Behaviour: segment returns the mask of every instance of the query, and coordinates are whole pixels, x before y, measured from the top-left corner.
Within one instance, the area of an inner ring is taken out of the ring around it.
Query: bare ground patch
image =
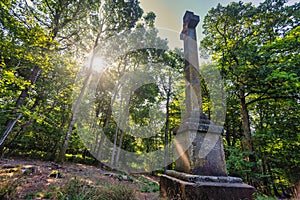
[[[52,162],[24,159],[4,159],[0,161],[0,199],[58,199],[60,194],[62,197],[63,192],[72,180],[79,180],[87,185],[83,187],[106,187],[106,185],[113,189],[113,188],[122,187],[126,189],[133,188],[135,198],[145,200],[159,199],[159,195],[157,188],[159,177],[144,174],[134,175],[126,175],[115,172],[106,171],[97,167],[81,164],[71,163],[59,164]]]

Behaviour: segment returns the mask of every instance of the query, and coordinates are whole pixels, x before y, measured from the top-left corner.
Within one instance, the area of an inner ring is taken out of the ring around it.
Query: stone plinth
[[[223,132],[223,128],[220,126],[211,125],[210,122],[205,115],[198,112],[191,112],[189,116],[185,118],[181,124],[179,129],[176,134],[177,134],[175,143],[176,147],[176,157],[180,157],[175,161],[175,168],[177,171],[197,175],[222,176],[227,176],[223,144],[221,133]]]
[[[162,175],[160,179],[160,184],[161,196],[168,199],[196,200],[246,200],[254,199],[252,195],[255,190],[253,187],[242,183],[241,178],[231,177],[203,176],[187,174],[169,170],[166,175]]]

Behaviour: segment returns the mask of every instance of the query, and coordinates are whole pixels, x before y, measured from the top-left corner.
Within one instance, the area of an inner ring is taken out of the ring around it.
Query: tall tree
[[[46,75],[53,70],[53,63],[50,59],[50,55],[56,50],[63,54],[61,50],[65,50],[71,46],[74,40],[78,39],[78,32],[85,24],[83,21],[91,10],[90,6],[96,4],[96,1],[73,1],[63,0],[58,3],[54,1],[15,1],[1,2],[1,30],[4,41],[13,38],[13,44],[19,49],[14,57],[6,56],[1,57],[5,66],[14,67],[12,60],[18,63],[26,61],[20,68],[18,65],[18,75],[28,81],[28,84],[21,90],[13,108],[12,112],[15,116],[6,120],[1,139],[1,147],[3,147],[4,142],[16,123],[22,116],[22,112],[17,111],[22,107],[27,108],[32,101],[32,96],[31,92],[41,74]],[[23,51],[20,51],[22,47]]]
[[[297,32],[297,28],[299,25],[299,3],[289,6],[285,6],[286,0],[267,0],[256,7],[249,3],[245,4],[241,2],[237,3],[231,3],[226,6],[219,5],[215,8],[211,9],[205,18],[203,27],[205,36],[201,44],[208,49],[209,49],[221,72],[225,80],[227,87],[232,89],[234,95],[238,98],[240,106],[240,111],[245,142],[243,146],[250,152],[250,160],[255,161],[254,154],[256,149],[253,142],[251,129],[255,127],[251,123],[253,115],[250,112],[254,103],[268,99],[291,99],[298,98],[295,78],[298,74],[298,70],[294,67],[287,70],[287,66],[295,66],[297,58],[293,56],[295,55],[294,48],[298,48],[297,42],[293,43],[291,50],[285,49],[285,53],[280,54],[285,59],[290,58],[289,64],[280,64],[279,57],[275,58],[281,52],[280,48],[273,46],[278,42],[278,38],[290,38],[289,34]],[[251,169],[257,172],[257,167]],[[292,40],[288,42],[297,41],[298,40]]]
[[[139,7],[139,3],[137,0],[133,0],[127,1],[121,0],[115,1],[109,0],[101,3],[104,3],[99,7],[98,16],[92,24],[97,24],[95,31],[94,38],[94,42],[91,54],[91,58],[88,66],[87,73],[85,78],[79,95],[74,106],[72,117],[70,121],[68,130],[66,133],[63,145],[59,157],[59,161],[63,161],[66,150],[68,146],[68,142],[74,126],[76,119],[77,114],[84,94],[92,74],[93,66],[94,61],[97,50],[99,43],[104,41],[110,37],[134,27],[134,26],[143,13],[142,9]]]

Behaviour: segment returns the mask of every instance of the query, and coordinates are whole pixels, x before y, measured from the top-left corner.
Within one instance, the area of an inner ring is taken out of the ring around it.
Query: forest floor
[[[67,196],[67,192],[72,193],[72,191],[79,194],[82,190],[83,195],[88,195],[87,187],[108,187],[109,192],[113,192],[113,188],[120,188],[116,193],[125,192],[130,191],[136,199],[149,200],[159,199],[159,177],[148,174],[143,174],[127,175],[116,172],[107,171],[93,166],[74,163],[70,163],[60,164],[53,162],[42,161],[16,158],[14,159],[4,159],[0,160],[0,199],[71,199]],[[69,185],[72,180],[75,185]],[[68,194],[72,196],[76,194]]]

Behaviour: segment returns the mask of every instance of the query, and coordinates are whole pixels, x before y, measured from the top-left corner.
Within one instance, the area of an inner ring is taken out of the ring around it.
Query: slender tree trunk
[[[124,106],[123,104],[124,95],[122,91],[121,102],[121,104],[124,108],[125,113],[124,113],[121,111],[120,110],[120,115],[123,115],[123,116],[119,123],[120,124],[122,125],[125,124],[128,118],[127,113],[128,115],[127,111],[129,108],[129,102],[127,101],[124,102],[125,104]],[[116,158],[115,165],[118,166],[120,154],[122,146],[123,140],[124,135],[125,135],[124,131],[121,130],[121,137],[120,135],[119,145]],[[133,94],[130,92],[129,96],[130,96]],[[126,114],[126,116],[124,116],[124,114]]]
[[[122,113],[123,101],[124,96],[123,89],[122,90],[119,109],[119,115],[117,120],[117,124],[115,132],[114,141],[113,149],[111,158],[111,162],[110,165],[112,166],[114,165],[115,157],[115,153],[117,146],[117,141],[119,129],[119,127],[121,120]],[[120,86],[121,88],[121,85]]]
[[[64,139],[64,142],[61,150],[60,153],[58,160],[58,162],[63,162],[64,160],[65,155],[68,145],[69,139],[73,129],[76,119],[79,108],[80,105],[85,91],[87,87],[91,74],[91,67],[90,68],[87,73],[88,73],[87,76],[84,81],[83,86],[81,89],[80,95],[79,96],[76,102],[73,112],[71,120],[69,124],[69,127]],[[91,66],[93,65],[94,56],[93,54],[91,61]]]
[[[92,69],[96,52],[95,52],[100,36],[100,32],[97,36],[93,49],[91,60],[89,64],[89,69],[88,67],[87,75],[84,81],[78,98],[76,102],[75,106],[73,110],[71,121],[70,121],[68,130],[65,136],[63,144],[58,158],[58,162],[63,162],[64,160],[66,151],[68,147],[69,139],[73,129],[76,119],[79,108],[80,105],[89,81],[92,74]]]
[[[87,77],[86,77],[84,81],[83,86],[81,89],[80,95],[79,96],[77,100],[75,105],[70,123],[69,122],[69,127],[64,139],[64,142],[61,150],[60,153],[58,160],[58,162],[63,162],[64,160],[65,154],[68,147],[68,145],[69,139],[73,129],[76,119],[79,108],[80,105],[85,91],[87,87],[91,74],[91,68],[88,71]],[[91,64],[89,65],[93,66],[92,65],[94,59],[94,56],[92,56]]]
[[[169,131],[169,106],[170,96],[170,92],[167,92],[166,112],[166,116],[165,131],[164,136],[165,134],[165,139],[164,137],[165,143],[164,160],[164,173],[166,173],[167,168],[169,161],[169,145],[168,147],[169,143],[168,135]]]
[[[245,93],[243,89],[241,88],[239,88],[238,93],[239,91],[240,104],[241,108],[242,122],[243,130],[246,141],[247,150],[251,152],[253,151],[253,148],[251,140],[251,131],[250,126],[249,113],[246,104]]]
[[[252,164],[251,169],[251,173],[247,173],[247,182],[255,187],[259,186],[257,184],[257,180],[252,178],[251,175],[258,172],[258,169],[256,161],[255,155],[253,155],[253,151],[254,151],[252,142],[251,138],[251,134],[250,123],[249,114],[246,103],[245,93],[243,89],[241,88],[239,88],[238,93],[239,91],[240,104],[241,108],[242,122],[243,130],[246,141],[245,142],[247,150],[251,153],[250,154],[248,157],[249,162]]]
[[[95,139],[96,143],[93,147],[93,148],[89,150],[93,153],[94,153],[95,157],[96,158],[97,158],[98,144],[97,146],[99,140],[101,140],[101,137],[102,135],[100,130],[98,133],[97,131],[96,137]],[[101,118],[99,123],[99,127],[101,130],[101,125],[105,123],[105,120]],[[95,116],[98,117],[98,116],[99,115]]]
[[[271,191],[270,187],[268,183],[269,183],[268,177],[264,177],[263,180],[263,185],[265,186],[264,193],[269,196],[271,196]],[[267,175],[266,162],[267,162],[264,158],[262,161],[262,173],[263,175]]]
[[[16,118],[16,119],[7,121],[6,126],[0,140],[0,148],[1,152],[2,152],[4,145],[4,143],[6,139],[19,119],[21,118],[23,114],[21,113],[19,113]],[[27,88],[23,90],[20,95],[16,102],[15,108],[14,109],[14,113],[18,112],[17,111],[24,102],[26,98],[27,97],[28,97],[29,88]],[[31,85],[35,84],[37,80],[37,79],[41,72],[41,68],[40,68],[36,66],[35,67],[32,73],[29,78],[30,82],[31,80]],[[29,104],[30,100],[30,96],[26,103],[25,108]]]
[[[300,179],[297,184],[296,183],[294,191],[295,195],[295,199],[300,199]]]
[[[36,83],[37,79],[39,76],[42,70],[42,69],[37,66],[35,66],[33,70],[31,75],[30,75],[29,79],[32,85]],[[26,98],[27,97],[28,97],[29,88],[27,88],[23,90],[20,95],[16,103],[15,109],[18,109],[23,103]]]
[[[30,120],[22,124],[21,127],[10,142],[6,144],[6,146],[10,146],[21,134],[21,133],[32,121],[32,119],[30,119]],[[34,104],[30,110],[31,112],[35,110],[35,109],[38,105],[40,100],[42,99],[38,98],[37,98],[34,103]],[[2,152],[1,154],[1,158],[4,157],[4,156],[6,152],[5,153],[6,149],[5,151],[4,143],[3,142],[2,148],[0,152]],[[16,119],[21,118],[22,114],[19,114],[18,118]],[[28,99],[27,105],[26,103],[26,108],[27,106],[30,101]],[[15,120],[14,122],[16,122]]]
[[[123,114],[122,111],[124,96],[124,89],[122,87],[124,83],[120,83],[120,86],[118,91],[122,89],[121,94],[120,104],[119,109],[119,115],[117,120],[117,124],[115,132],[114,143],[111,159],[111,166],[114,166],[115,157],[115,153],[117,148],[117,140],[118,136],[119,128],[121,122],[121,118]],[[125,55],[123,68],[123,72],[127,71],[126,70],[127,62],[127,55]],[[113,103],[114,102],[116,97],[116,94],[115,94]],[[127,104],[126,109],[128,106]]]
[[[228,123],[225,124],[226,128],[225,126],[226,133],[225,138],[228,146],[231,146],[231,138],[230,134],[231,130],[230,131]]]
[[[112,105],[115,101],[117,94],[117,93],[118,92],[114,93],[111,103],[111,106],[110,104],[107,111],[107,115],[104,125],[104,129],[108,128],[109,123],[112,115],[112,111],[111,107]],[[99,144],[97,154],[97,159],[100,161],[102,157],[103,144],[104,144],[105,137],[106,136],[102,135],[106,133],[101,133],[100,143]]]
[[[124,134],[125,135],[123,131],[121,129],[121,137],[120,135],[119,145],[116,157],[115,166],[118,166],[120,155],[121,150],[123,141]]]
[[[6,143],[5,147],[3,144],[3,147],[0,152],[1,152],[0,156],[1,154],[0,158],[3,158],[7,152],[6,153],[7,149],[8,148],[4,148],[7,147],[11,149],[15,149],[16,148],[11,146],[13,142],[17,140],[21,134],[22,131],[31,123],[31,119],[28,121],[27,121],[21,125],[20,131],[19,129],[18,132],[15,134],[13,139],[8,142],[10,143]]]
[[[106,133],[102,132],[101,133],[100,132],[101,136],[98,148],[97,154],[97,158],[100,162],[101,161],[102,155],[103,146],[105,138],[104,134]],[[107,112],[107,116],[105,120],[104,127],[103,126],[104,130],[107,128],[108,128],[109,122],[111,118],[112,113],[110,105]]]
[[[112,153],[110,165],[112,166],[110,167],[114,166],[115,154],[115,153],[117,146],[117,140],[119,128],[117,124],[115,132],[114,141]]]
[[[169,159],[169,140],[168,136],[169,130],[169,114],[170,110],[169,105],[170,105],[171,89],[171,75],[169,72],[168,79],[168,87],[166,91],[167,96],[166,103],[166,115],[165,130],[164,137],[165,143],[164,160],[164,173],[166,173],[167,167],[168,169]]]

